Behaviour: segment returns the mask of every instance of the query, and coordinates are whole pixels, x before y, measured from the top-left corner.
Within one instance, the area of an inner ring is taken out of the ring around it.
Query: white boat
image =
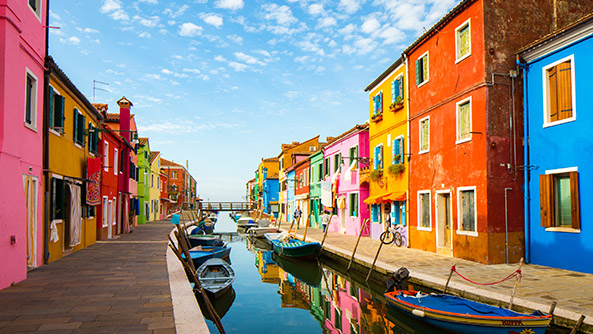
[[[252,227],[247,230],[248,234],[254,237],[264,237],[265,234],[270,233],[275,233],[278,231],[276,227],[272,226],[267,226],[269,227]]]
[[[235,274],[233,270],[227,262],[218,258],[212,258],[204,262],[196,271],[197,276],[203,288],[215,297],[221,295],[232,286],[231,285],[235,278]]]
[[[237,221],[237,227],[244,227],[247,225],[254,224],[254,222],[252,218],[248,216],[246,216],[239,218]]]

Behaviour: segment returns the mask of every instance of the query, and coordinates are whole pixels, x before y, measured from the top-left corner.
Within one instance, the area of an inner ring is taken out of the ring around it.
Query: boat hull
[[[307,242],[295,239],[293,239],[286,242],[282,242],[279,240],[272,240],[273,249],[278,255],[289,258],[310,259],[315,258],[318,256],[321,249],[321,245],[316,242]]]
[[[229,247],[201,246],[202,250],[190,250],[190,255],[193,263],[196,268],[209,259],[214,258],[224,259],[229,257],[231,248]],[[181,255],[185,258],[184,254]]]
[[[523,314],[449,295],[423,295],[419,298],[408,296],[399,292],[387,292],[385,296],[390,305],[431,325],[452,332],[468,334],[494,334],[505,333],[544,334],[552,318],[552,315],[545,315],[538,312],[531,314]],[[464,313],[455,311],[453,305],[469,305]],[[437,304],[445,307],[436,308],[429,299],[420,300],[426,298],[440,299]],[[479,309],[483,312],[471,312],[473,308]],[[447,304],[452,306],[446,308]]]
[[[210,296],[217,297],[225,293],[230,287],[235,278],[235,274],[232,268],[224,260],[217,258],[207,259],[196,271],[196,274],[202,286]]]
[[[219,238],[214,236],[197,236],[189,235],[188,239],[190,243],[191,247],[202,246],[221,246],[225,243]]]

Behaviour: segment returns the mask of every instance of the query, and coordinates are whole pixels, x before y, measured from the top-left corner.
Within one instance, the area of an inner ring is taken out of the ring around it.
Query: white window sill
[[[432,232],[432,227],[424,227],[419,226],[418,225],[417,230],[420,231]]]
[[[471,141],[472,137],[471,139],[471,134],[468,138],[460,139],[455,142],[457,144],[461,144],[466,142]]]
[[[83,149],[83,147],[79,144],[75,142],[74,145],[76,147],[80,149]]]
[[[568,118],[561,120],[558,121],[545,123],[543,124],[543,128],[551,127],[554,126],[571,122],[576,121],[576,117],[570,117],[572,118]]]
[[[581,231],[580,229],[576,229],[569,227],[549,227],[544,229],[547,232],[556,232],[575,233],[581,233]]]
[[[59,224],[63,223],[63,219],[55,219],[54,221],[53,219],[51,223]]]
[[[456,230],[456,234],[460,235],[464,235],[476,237],[478,236],[478,233],[476,231],[472,231]]]
[[[426,80],[421,83],[417,85],[417,88],[419,88],[423,86],[424,85],[429,82],[429,79]]]
[[[49,128],[49,130],[48,131],[53,134],[59,137],[61,137],[63,134],[63,132],[60,132],[58,131],[53,128]]]
[[[467,58],[471,55],[471,52],[469,52],[469,53],[459,58],[455,61],[455,64],[457,64]]]
[[[424,150],[426,151],[419,151],[418,153],[419,155],[431,152],[428,150]]]
[[[27,123],[28,122],[24,122],[24,126],[32,131],[36,132],[37,134],[38,130],[35,125]]]

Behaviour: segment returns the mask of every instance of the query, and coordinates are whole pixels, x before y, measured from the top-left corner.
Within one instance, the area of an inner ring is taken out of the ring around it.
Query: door
[[[438,253],[443,255],[452,256],[452,230],[451,226],[452,222],[451,207],[451,193],[447,191],[445,192],[437,192],[436,195],[437,240],[437,249]]]
[[[38,181],[37,177],[27,175],[23,175],[24,189],[26,207],[27,245],[27,265],[29,268],[33,268],[37,267],[37,237],[38,233],[37,228],[37,207]]]
[[[107,220],[106,218],[108,229],[107,238],[110,239],[112,238],[112,228],[113,224],[112,223],[114,215],[114,208],[113,201],[109,199],[108,203]]]

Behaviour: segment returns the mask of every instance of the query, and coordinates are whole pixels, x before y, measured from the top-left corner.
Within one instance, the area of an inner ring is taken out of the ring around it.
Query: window
[[[113,171],[116,176],[118,173],[118,166],[119,154],[118,149],[114,149],[114,154]]]
[[[73,138],[75,143],[80,145],[83,146],[85,145],[85,133],[84,135],[85,129],[85,116],[81,114],[79,110],[76,108],[74,108],[74,114],[73,127],[74,131]],[[116,154],[117,156],[117,151]]]
[[[89,137],[88,148],[89,152],[96,154],[98,153],[98,132],[97,130],[91,122],[89,122]]]
[[[457,144],[465,142],[471,140],[472,123],[471,108],[471,97],[456,104],[457,112],[456,111],[457,125],[457,138],[456,142]]]
[[[64,132],[64,120],[65,116],[64,112],[65,98],[62,96],[50,86],[49,91],[49,127],[62,133]]]
[[[418,230],[431,231],[431,212],[430,195],[430,191],[418,191]]]
[[[419,125],[419,154],[428,152],[430,148],[430,121],[429,116],[425,118],[420,120]]]
[[[358,163],[357,161],[358,155],[358,146],[354,146],[349,149],[349,160],[350,166],[354,165],[353,169],[354,168],[356,168]]]
[[[475,187],[458,187],[458,229],[457,233],[470,235],[477,236],[477,229],[476,224],[477,218],[476,213]]]
[[[175,179],[176,179],[178,178],[177,171],[172,171],[171,173],[171,177]]]
[[[382,92],[381,90],[378,94],[373,97],[373,116],[376,115],[382,114],[383,109],[382,108],[383,100],[382,96]]]
[[[543,68],[544,96],[544,127],[576,120],[575,96],[574,77],[574,56],[570,56]]]
[[[391,102],[394,103],[397,101],[402,101],[404,96],[403,95],[403,75],[400,74],[400,75],[395,78],[393,82],[392,80],[391,86],[392,100]]]
[[[426,52],[426,53],[417,59],[415,63],[416,69],[416,85],[419,86],[423,85],[425,83],[429,80],[429,75],[428,52]]]
[[[566,228],[580,230],[579,203],[579,198],[578,175],[576,168],[568,168],[570,169],[546,171],[546,174],[540,175],[540,204],[541,226],[548,228]]]
[[[471,53],[471,39],[470,20],[467,21],[460,25],[456,30],[456,63],[468,57]]]
[[[350,193],[349,196],[349,207],[350,217],[357,217],[358,215],[358,193]]]
[[[51,189],[52,203],[50,215],[52,220],[64,219],[66,216],[67,203],[66,202],[66,184],[63,179],[52,178]]]
[[[27,127],[32,129],[36,131],[37,107],[37,79],[32,73],[27,70],[26,79],[26,88],[25,113],[25,117],[24,122]]]
[[[330,174],[329,169],[330,171],[330,159],[329,157],[324,159],[324,177],[329,175]]]
[[[40,20],[41,16],[41,0],[28,0],[28,3],[30,8]]]
[[[334,172],[338,172],[340,171],[341,161],[342,161],[341,157],[341,153],[339,153],[334,155]]]
[[[403,144],[403,136],[400,136],[393,140],[392,147],[392,164],[402,164],[404,163]]]
[[[104,149],[103,156],[104,162],[103,160],[104,171],[108,171],[109,165],[109,145],[107,141],[105,141],[104,144]]]
[[[151,174],[151,187],[155,188],[154,187],[154,176],[155,175]]]
[[[107,227],[108,225],[108,199],[105,195],[103,198],[102,209],[103,209],[102,218],[102,227]]]
[[[383,144],[378,144],[374,149],[374,168],[375,170],[384,168],[383,167]]]

